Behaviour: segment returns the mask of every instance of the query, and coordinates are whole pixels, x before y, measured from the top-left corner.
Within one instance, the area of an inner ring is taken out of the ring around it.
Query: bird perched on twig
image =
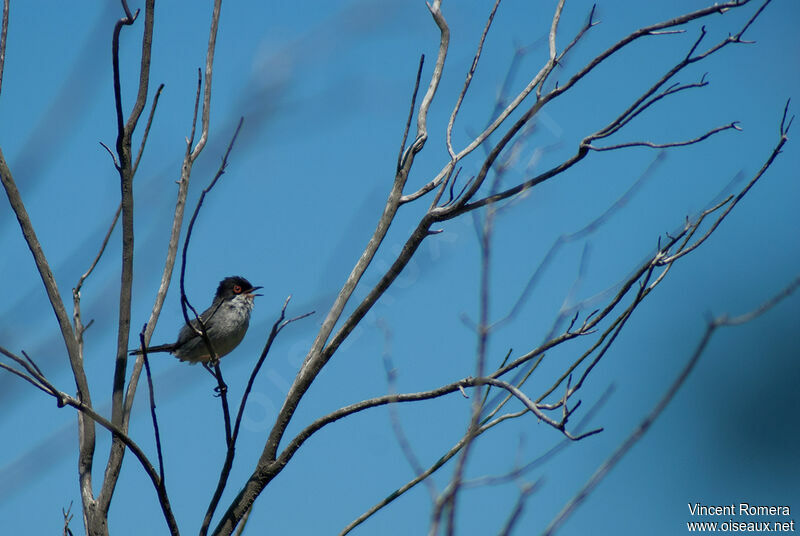
[[[255,291],[264,287],[251,285],[244,277],[232,276],[222,280],[218,287],[211,306],[199,315],[217,359],[221,358],[235,349],[243,339],[249,326],[250,315],[254,305]],[[158,352],[169,352],[183,361],[208,364],[212,361],[211,354],[201,334],[199,335],[200,327],[196,318],[191,320],[192,328],[184,324],[175,343],[153,346],[146,348],[147,353]],[[141,349],[131,350],[130,355],[143,354]]]

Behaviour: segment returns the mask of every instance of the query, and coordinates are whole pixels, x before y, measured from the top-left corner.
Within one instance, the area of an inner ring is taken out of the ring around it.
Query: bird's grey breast
[[[250,315],[254,305],[253,298],[243,295],[239,295],[232,298],[214,304],[200,315],[208,337],[218,358],[225,356],[233,350],[243,339],[249,326]],[[209,352],[201,336],[188,326],[184,325],[179,334],[175,355],[181,359],[194,362],[199,361],[206,361],[209,357]],[[200,327],[196,319],[192,319],[191,323],[194,328],[199,329]]]

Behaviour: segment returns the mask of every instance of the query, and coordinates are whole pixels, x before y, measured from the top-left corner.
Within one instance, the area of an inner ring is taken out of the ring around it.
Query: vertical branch
[[[119,59],[119,38],[122,27],[133,24],[139,12],[132,15],[125,0],[121,0],[126,16],[118,20],[115,26],[112,39],[112,61],[118,133],[116,145],[120,180],[122,215],[122,258],[117,347],[112,396],[112,422],[125,431],[124,398],[128,342],[130,331],[134,240],[133,221],[134,213],[132,184],[134,171],[131,145],[132,135],[145,104],[148,90],[154,16],[154,0],[147,0],[145,7],[145,20],[143,32],[139,87],[137,97],[127,123],[123,120]],[[112,443],[102,488],[98,498],[98,505],[105,521],[119,474],[125,449],[124,444],[116,436]]]
[[[449,46],[450,34],[448,25],[441,11],[441,0],[436,0],[431,4],[427,4],[430,12],[440,31],[440,43],[434,70],[428,89],[421,102],[417,120],[418,139],[423,138],[427,138],[427,119],[428,111],[435,95],[442,77],[444,64],[446,59]]]
[[[145,341],[149,342],[163,306],[170,283],[177,254],[191,172],[193,163],[203,149],[207,138],[210,114],[211,82],[213,71],[213,61],[221,4],[221,0],[216,0],[213,10],[205,70],[207,80],[203,102],[203,119],[201,139],[192,151],[191,144],[194,138],[202,80],[198,71],[198,87],[192,124],[192,132],[187,145],[187,150],[181,169],[177,198],[164,267],[158,291],[145,332]],[[134,366],[125,396],[124,415],[126,429],[144,359],[138,357]],[[134,172],[138,164],[141,150],[134,165]],[[154,97],[157,101],[163,84]]]
[[[165,486],[164,482],[165,476],[160,434],[155,410],[156,406],[154,396],[154,391],[150,368],[143,334],[140,337],[143,358],[149,390],[149,400],[156,444],[159,467],[160,486]]]
[[[218,361],[217,354],[207,334],[206,327],[195,308],[190,303],[185,291],[185,275],[188,247],[196,220],[206,196],[214,187],[225,172],[228,159],[242,126],[244,118],[242,117],[239,121],[229,144],[224,154],[219,168],[209,185],[202,191],[189,222],[182,252],[181,268],[179,281],[182,311],[186,325],[193,329],[202,339],[209,352],[210,358],[209,364],[206,368],[215,376],[218,382],[217,391],[221,400],[225,430],[226,446],[231,447],[231,431],[230,414],[227,399],[227,387],[224,383]],[[197,323],[196,327],[190,320],[187,308],[191,310]],[[215,367],[212,371],[210,363]]]
[[[411,104],[409,108],[409,113],[404,130],[397,163],[397,173],[403,167],[403,163],[407,138],[412,120],[416,102],[425,57],[424,54],[421,55],[414,86],[412,94]]]
[[[149,81],[151,57],[154,17],[154,4],[155,0],[147,0],[145,7],[145,19],[143,32],[139,85],[135,102],[127,122],[124,127],[127,136],[128,150],[130,150],[130,143],[132,134],[136,127],[147,100],[147,94],[149,86]]]
[[[484,378],[488,341],[491,328],[489,305],[490,299],[490,280],[492,236],[495,213],[495,205],[488,205],[485,218],[479,231],[480,259],[479,306],[479,317],[477,327],[476,378]],[[455,516],[457,499],[463,480],[466,463],[480,429],[480,422],[484,399],[482,395],[483,389],[488,387],[478,383],[474,388],[470,418],[463,447],[456,463],[456,467],[447,491],[436,505],[429,535],[434,536],[438,533],[438,528],[442,512],[445,507],[448,513],[447,536],[455,535]]]
[[[191,161],[194,162],[205,146],[207,141],[209,128],[210,116],[211,87],[212,83],[213,67],[216,39],[218,30],[221,6],[221,0],[215,0],[210,28],[205,69],[205,83],[203,99],[203,104],[201,124],[201,136],[191,154]]]
[[[191,163],[188,162],[191,146],[187,144],[186,156],[181,169],[181,177],[178,183],[178,190],[164,267],[156,298],[144,334],[146,344],[149,344],[151,337],[161,313],[171,281],[172,273],[176,259],[188,191]],[[123,412],[124,426],[127,428],[138,382],[144,363],[141,355],[136,358],[126,392]],[[194,135],[194,127],[196,123],[201,81],[198,74],[198,86],[192,125],[192,140]],[[154,105],[157,100],[162,86],[156,94]],[[135,171],[139,160],[138,156],[134,167]]]
[[[226,447],[230,449],[232,446],[232,434],[230,412],[227,396],[227,386],[223,379],[218,359],[214,364],[213,373],[218,382],[218,387],[216,388],[217,394],[220,397],[223,414],[224,429],[225,433]],[[213,349],[209,351],[213,354]]]

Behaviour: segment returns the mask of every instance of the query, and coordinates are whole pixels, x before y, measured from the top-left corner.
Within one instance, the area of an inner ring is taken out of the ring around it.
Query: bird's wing
[[[193,338],[198,336],[194,329],[200,329],[200,326],[196,318],[190,318],[191,328],[185,324],[182,327],[179,333],[178,339],[174,346],[180,346]],[[209,322],[211,319],[221,307],[223,301],[213,303],[210,307],[200,314],[200,318],[207,330],[209,326]]]

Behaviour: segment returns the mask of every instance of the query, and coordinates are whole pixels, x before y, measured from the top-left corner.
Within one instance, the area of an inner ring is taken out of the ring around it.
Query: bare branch
[[[42,384],[30,375],[4,363],[0,362],[0,368],[4,369],[28,382],[37,388],[50,395],[50,392],[46,386]],[[4,349],[0,348],[0,352],[1,352],[7,355]]]
[[[457,159],[452,144],[452,131],[456,117],[459,111],[464,98],[467,92],[479,62],[486,37],[488,33],[501,0],[496,0],[494,5],[490,13],[483,31],[480,37],[477,49],[470,68],[468,72],[462,89],[459,95],[452,113],[449,120],[446,131],[446,145],[452,161]]]
[[[79,414],[88,417],[91,422],[95,422],[108,430],[134,454],[150,478],[157,493],[160,505],[171,534],[175,536],[179,534],[177,524],[172,513],[167,493],[162,479],[141,448],[122,430],[113,423],[100,415],[90,406],[54,387],[31,361],[31,366],[23,359],[4,348],[0,347],[0,352],[26,368],[31,374],[31,378],[27,378],[24,374],[1,362],[0,368],[6,369],[28,381],[57,400],[59,407],[70,406],[78,410]]]
[[[523,127],[545,104],[561,95],[608,57],[630,43],[648,34],[649,30],[657,30],[684,23],[719,11],[718,5],[678,17],[678,18],[641,29],[618,42],[597,57],[560,87],[555,88],[537,100],[534,104],[506,133],[498,144],[493,147],[486,159],[472,186],[468,189],[461,201],[450,207],[437,209],[434,214],[436,220],[444,220],[515,195],[557,175],[573,166],[587,155],[592,141],[616,131],[633,116],[639,113],[642,106],[648,107],[659,99],[650,99],[669,79],[689,65],[707,57],[731,43],[740,42],[739,37],[762,10],[758,10],[738,34],[725,39],[702,54],[692,56],[699,40],[686,56],[664,75],[648,90],[637,99],[628,109],[602,129],[584,138],[580,143],[576,154],[560,164],[541,174],[515,186],[474,201],[470,201],[483,184],[488,172],[501,152]],[[747,2],[736,2],[727,7],[739,7]]]
[[[139,119],[146,103],[149,83],[152,43],[154,20],[154,0],[147,0],[145,3],[145,16],[139,73],[139,84],[135,102],[124,128],[127,138],[126,142],[128,152],[130,149],[130,138],[137,125]],[[125,2],[123,4],[128,16],[120,21],[122,24],[129,25],[135,21],[139,11],[131,17]],[[118,72],[115,87],[119,86]],[[143,146],[146,136],[142,143]]]
[[[550,59],[526,86],[491,123],[488,127],[453,158],[451,159],[433,180],[426,184],[416,192],[403,196],[400,202],[405,203],[421,196],[439,186],[445,178],[450,176],[457,162],[469,154],[482,144],[490,135],[498,129],[501,125],[519,106],[522,102],[551,71],[556,66],[554,54]],[[556,30],[560,14],[560,7],[554,16],[551,32]],[[560,2],[559,6],[563,7],[563,2]],[[527,121],[527,118],[519,127]]]
[[[123,25],[132,25],[139,13],[139,9],[132,15],[126,1],[122,0],[122,6],[125,12],[125,16],[121,18],[116,22],[113,33],[112,42],[112,63],[114,88],[115,106],[117,122],[117,150],[118,154],[123,153],[123,141],[125,138],[125,126],[124,113],[122,103],[119,61],[119,38],[121,31]]]
[[[447,24],[441,11],[441,0],[433,0],[433,4],[427,4],[430,12],[440,31],[440,43],[434,70],[427,90],[421,102],[419,111],[417,117],[417,139],[423,138],[422,144],[427,136],[427,119],[428,111],[439,85],[443,73],[443,69],[449,46],[450,32]]]
[[[210,28],[205,68],[205,83],[203,100],[202,119],[201,135],[191,154],[191,162],[194,162],[202,151],[206,144],[208,137],[210,118],[211,90],[212,82],[214,55],[221,8],[221,0],[215,0]]]
[[[596,4],[593,4],[587,17],[585,24],[572,40],[563,50],[556,59],[556,64],[561,64],[564,58],[567,54],[581,39],[588,31],[599,23],[599,21],[595,21],[594,18],[596,10]]]
[[[153,385],[147,352],[147,348],[144,335],[147,326],[143,326],[140,336],[140,346],[144,362],[149,390],[149,398],[151,414],[153,425],[156,444],[159,467],[159,474],[162,485],[164,481],[164,468],[163,459],[160,436],[155,408],[154,390]]]
[[[389,504],[435,472],[443,466],[459,452],[466,440],[465,435],[447,452],[425,471],[404,485],[397,489],[345,527],[339,536],[344,536],[377,512]],[[573,441],[566,438],[535,459],[529,462],[523,467],[519,469],[519,474],[523,474],[541,465]],[[595,415],[601,406],[608,398],[614,389],[608,388],[599,399],[580,421],[576,427],[576,431],[581,431]],[[508,420],[521,417],[527,413],[527,409],[518,412],[506,414],[490,421],[483,422],[477,434],[482,434],[499,424]]]
[[[2,84],[4,69],[4,64],[7,47],[7,35],[9,15],[9,8],[10,0],[4,0],[3,4],[2,25],[0,28],[0,94],[2,89]]]
[[[83,360],[77,338],[72,329],[67,311],[62,300],[54,277],[33,227],[9,168],[0,149],[0,177],[12,208],[17,218],[24,238],[32,254],[61,331],[62,338],[66,347],[72,371],[76,384],[79,400],[88,406],[92,406],[88,383],[83,366]],[[92,495],[92,461],[95,445],[95,431],[94,422],[79,414],[79,469],[80,487],[82,498],[90,499]]]
[[[222,405],[226,444],[231,446],[231,429],[230,416],[227,399],[227,387],[224,383],[218,361],[217,354],[207,334],[206,328],[197,311],[190,303],[185,291],[185,276],[188,246],[191,239],[193,228],[206,195],[211,191],[225,172],[228,159],[242,126],[244,117],[239,120],[230,142],[224,154],[217,172],[208,186],[202,191],[188,225],[182,253],[180,281],[181,304],[183,316],[187,326],[194,330],[197,335],[201,336],[209,352],[210,358],[208,366],[213,366],[214,370],[209,369],[218,381],[218,392]],[[192,310],[197,326],[193,325],[189,317],[187,308]]]
[[[239,436],[240,426],[248,399],[256,378],[277,336],[283,328],[292,323],[312,315],[314,311],[285,320],[285,312],[291,298],[289,295],[284,302],[279,318],[275,321],[259,358],[252,370],[246,387],[243,393],[233,430],[227,449],[226,455],[215,492],[211,500],[203,521],[200,532],[201,536],[206,535],[215,512],[227,483],[234,458],[236,442]]]
[[[95,258],[86,272],[82,274],[72,292],[73,296],[73,317],[74,331],[76,336],[80,354],[83,355],[83,334],[88,327],[83,325],[80,306],[81,294],[81,290],[84,282],[94,270],[103,254],[110,239],[111,235],[120,216],[122,208],[121,202],[117,209],[114,217],[109,227],[103,240],[99,251]]]
[[[207,336],[205,327],[200,319],[198,314],[194,307],[190,304],[185,292],[185,276],[188,246],[190,241],[195,222],[202,206],[206,195],[211,191],[225,172],[227,165],[227,161],[241,129],[244,118],[241,117],[235,129],[232,137],[224,154],[219,167],[214,177],[207,187],[203,189],[190,219],[183,247],[181,265],[180,286],[182,311],[186,325],[192,328],[198,335],[202,336],[205,343],[212,357],[211,362],[216,361],[216,354],[213,349],[210,341]],[[199,329],[194,327],[191,322],[188,315],[187,307],[191,309],[199,326]]]
[[[530,495],[540,487],[541,480],[539,480],[533,484],[524,484],[521,488],[517,501],[509,517],[500,532],[500,536],[510,536],[523,511],[523,510]]]
[[[191,142],[188,142],[181,174],[181,178],[178,182],[178,190],[176,203],[164,267],[158,291],[150,316],[146,324],[145,341],[148,345],[161,312],[169,287],[176,258],[183,219],[191,169],[191,165],[188,161]],[[123,412],[124,416],[124,427],[127,428],[138,382],[145,360],[139,355],[135,361],[126,392]],[[192,139],[197,117],[201,80],[198,72],[198,87],[195,102],[192,126]],[[157,93],[148,123],[148,129],[154,113],[159,94]]]
[[[617,464],[622,458],[642,437],[671,401],[679,389],[683,385],[704,352],[714,332],[720,327],[739,325],[749,321],[767,311],[794,292],[800,285],[800,275],[796,279],[775,296],[752,311],[738,317],[730,318],[725,315],[715,318],[708,324],[705,332],[694,352],[677,377],[670,386],[659,401],[631,434],[597,470],[575,496],[571,499],[551,522],[542,534],[552,535],[588,496],[602,480]]]
[[[113,382],[112,403],[112,423],[125,432],[124,402],[131,314],[131,296],[133,272],[134,232],[133,223],[134,211],[133,190],[133,165],[131,147],[131,138],[147,99],[154,19],[154,0],[146,1],[137,97],[127,121],[123,120],[119,59],[119,38],[122,27],[133,24],[139,12],[132,15],[125,0],[121,0],[125,16],[115,24],[112,40],[112,60],[117,126],[116,150],[118,159],[118,172],[120,177],[122,237],[121,274],[117,343]],[[108,523],[106,519],[124,455],[124,446],[118,437],[114,435],[106,468],[105,477],[95,506],[91,496],[91,489],[85,490],[83,497],[84,512],[91,511],[86,517],[90,532]]]
[[[668,73],[663,77],[621,114],[605,128],[600,131],[593,136],[593,140],[605,138],[613,134],[622,128],[646,110],[663,99],[671,95],[690,89],[707,87],[708,83],[705,79],[707,73],[702,76],[700,81],[696,83],[684,84],[675,83],[657,94],[653,94],[672,76]]]
[[[65,511],[62,507],[62,512],[64,519],[63,536],[74,536],[70,528],[69,529],[69,524],[73,518],[73,514],[71,514],[72,502],[71,500],[69,507]]]
[[[788,140],[787,131],[784,127],[784,121],[782,119],[779,131],[780,135],[779,141],[768,158],[757,173],[751,180],[733,199],[726,209],[714,222],[707,232],[691,246],[687,247],[682,246],[677,253],[671,256],[667,256],[660,260],[660,265],[670,264],[679,258],[689,253],[701,245],[716,229],[739,202],[763,175],[780,153],[783,146]],[[693,225],[692,234],[698,227],[702,220],[701,218],[694,227]],[[718,208],[728,201],[719,204]],[[787,107],[784,110],[784,120],[786,112]],[[701,217],[705,217],[705,212]]]
[[[427,137],[427,114],[441,78],[449,41],[449,29],[440,10],[441,0],[436,0],[427,6],[440,30],[440,45],[434,70],[428,89],[421,102],[417,117],[417,137],[408,150],[401,169],[396,173],[392,188],[377,226],[364,251],[351,272],[326,316],[301,369],[289,391],[266,443],[253,476],[231,505],[214,532],[220,534],[230,534],[236,525],[269,480],[263,475],[276,458],[279,443],[300,399],[346,335],[352,328],[355,317],[362,318],[362,313],[355,313],[347,320],[348,326],[340,330],[330,344],[326,343],[363,274],[371,263],[393,220],[400,203],[400,198],[416,153],[423,147]],[[428,229],[422,229],[414,250],[426,235]]]
[[[544,344],[503,366],[490,375],[495,378],[499,377],[530,360],[541,356],[544,352],[573,338],[587,334],[613,311],[624,297],[633,289],[637,289],[631,302],[599,337],[597,341],[572,364],[561,375],[535,402],[544,409],[554,409],[562,405],[561,401],[552,405],[541,404],[542,400],[554,392],[557,387],[569,377],[583,361],[599,349],[597,354],[581,375],[576,385],[569,390],[569,396],[579,389],[590,372],[607,351],[632,313],[653,289],[663,280],[673,263],[678,259],[693,250],[708,238],[732,209],[732,205],[742,199],[769,168],[787,140],[784,131],[776,145],[760,169],[735,197],[731,196],[704,211],[692,221],[688,221],[680,231],[676,233],[650,257],[643,262],[624,282],[615,296],[602,310],[592,314],[576,332],[569,328],[562,334],[549,339]],[[707,233],[692,245],[686,246],[705,218],[724,207],[726,208],[716,219]],[[652,282],[657,267],[666,267]],[[677,247],[676,253],[670,255],[670,249]]]
[[[399,173],[404,164],[405,156],[407,153],[405,148],[408,134],[413,117],[418,90],[425,58],[424,53],[420,58],[420,59],[414,87],[408,116],[405,127],[399,152],[396,173]]]
[[[159,86],[154,96],[154,98],[145,128],[137,155],[133,163],[132,170],[133,175],[135,176],[137,170],[145,147],[156,109],[160,96],[165,86],[162,82]]]
[[[793,114],[790,119],[787,125],[786,120],[789,106],[791,99],[787,99],[784,109],[783,114],[781,121],[780,128],[780,132],[782,136],[787,136],[790,128],[795,116]]]
[[[646,169],[629,188],[626,192],[621,195],[609,208],[582,228],[572,233],[560,235],[553,243],[532,274],[520,295],[506,315],[493,323],[492,329],[499,328],[511,320],[516,316],[534,288],[538,283],[546,268],[550,266],[557,253],[567,244],[583,239],[597,230],[615,214],[625,206],[651,176],[666,157],[666,153],[662,151],[658,153]]]
[[[405,433],[395,404],[389,404],[388,409],[391,426],[400,449],[410,466],[414,474],[418,476],[424,472],[422,465],[414,451],[408,438]],[[396,394],[396,384],[397,372],[392,362],[391,349],[391,332],[386,324],[382,320],[378,325],[384,334],[384,341],[383,362],[387,380],[388,394]],[[436,497],[436,491],[435,484],[429,479],[425,480],[432,499]]]
[[[649,142],[631,142],[602,147],[597,147],[590,144],[586,146],[592,150],[599,152],[631,147],[646,147],[660,149],[692,145],[700,142],[719,132],[732,129],[741,131],[737,121],[732,123],[715,128],[698,137],[688,140],[677,142],[672,142],[660,144]]]

